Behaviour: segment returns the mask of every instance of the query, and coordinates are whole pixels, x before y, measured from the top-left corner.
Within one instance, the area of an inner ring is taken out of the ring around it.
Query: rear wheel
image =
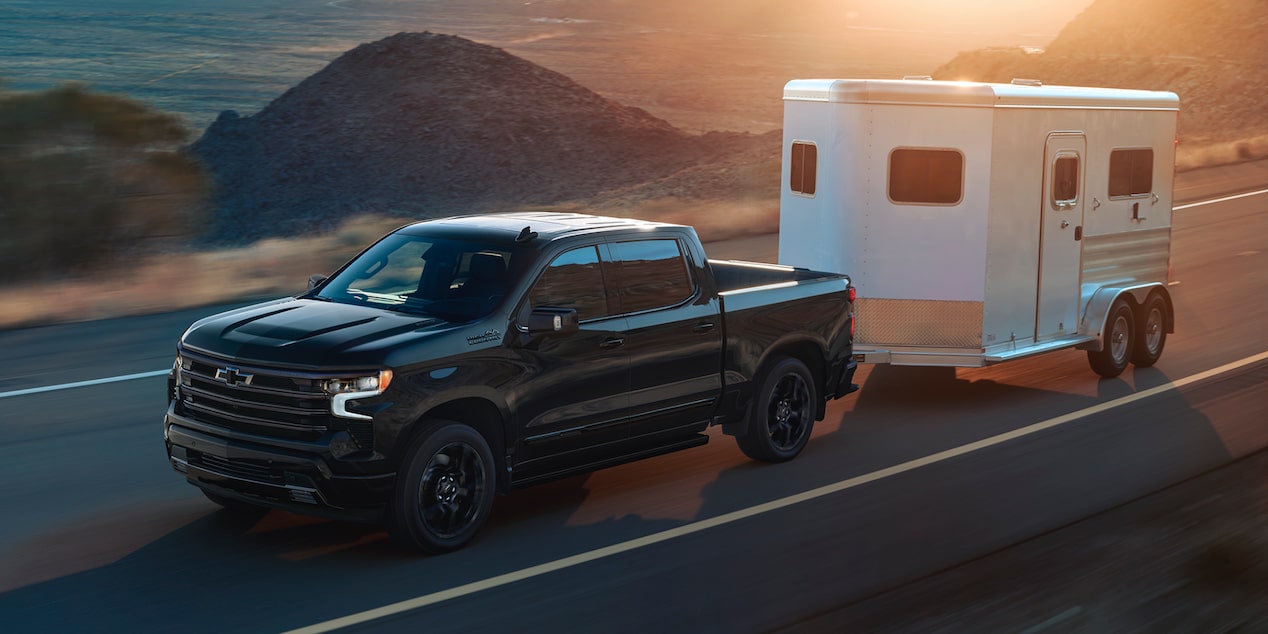
[[[1168,310],[1166,300],[1160,295],[1153,292],[1146,301],[1139,316],[1135,341],[1131,359],[1132,363],[1138,367],[1149,367],[1155,364],[1161,356],[1167,338],[1166,325]]]
[[[1131,307],[1123,298],[1115,300],[1108,315],[1102,337],[1102,349],[1098,351],[1088,351],[1088,360],[1093,370],[1102,376],[1109,378],[1116,377],[1122,373],[1131,359],[1134,342],[1135,321]]]
[[[461,548],[475,536],[487,520],[492,507],[494,492],[494,458],[484,437],[470,426],[452,421],[437,421],[431,430],[415,439],[407,453],[409,457],[401,470],[388,517],[389,532],[399,541],[429,553],[443,553]]]
[[[765,376],[760,389],[751,406],[747,429],[736,438],[743,453],[753,459],[771,462],[783,462],[796,457],[808,442],[817,412],[817,403],[813,376],[801,360],[786,358],[777,362]]]

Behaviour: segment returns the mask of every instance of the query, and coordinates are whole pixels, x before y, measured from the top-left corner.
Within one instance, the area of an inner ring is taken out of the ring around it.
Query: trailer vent
[[[1041,86],[1043,85],[1041,80],[1033,79],[1013,78],[1010,83],[1014,85],[1031,86]]]

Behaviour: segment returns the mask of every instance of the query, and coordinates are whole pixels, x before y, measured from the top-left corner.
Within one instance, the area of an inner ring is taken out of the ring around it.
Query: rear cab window
[[[622,314],[628,314],[675,306],[685,302],[695,295],[695,287],[680,242],[674,237],[654,239],[613,242],[608,245],[611,253],[617,300]]]

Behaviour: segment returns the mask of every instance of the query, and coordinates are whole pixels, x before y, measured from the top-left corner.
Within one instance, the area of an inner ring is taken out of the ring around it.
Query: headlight
[[[323,390],[329,394],[339,394],[363,392],[371,392],[380,393],[386,390],[392,379],[392,370],[382,370],[377,375],[331,379],[325,381],[322,386]]]
[[[383,393],[391,383],[393,375],[391,370],[382,370],[376,375],[334,379],[326,380],[322,388],[329,394],[334,395],[331,404],[331,411],[336,417],[370,420],[371,416],[347,411],[348,401],[375,396]]]

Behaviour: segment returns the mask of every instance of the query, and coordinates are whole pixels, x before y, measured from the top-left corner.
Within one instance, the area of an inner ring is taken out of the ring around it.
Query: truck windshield
[[[431,316],[450,321],[466,321],[486,315],[498,305],[508,291],[511,252],[490,245],[399,233],[388,236],[362,254],[311,297],[341,303],[371,306],[397,311]]]

